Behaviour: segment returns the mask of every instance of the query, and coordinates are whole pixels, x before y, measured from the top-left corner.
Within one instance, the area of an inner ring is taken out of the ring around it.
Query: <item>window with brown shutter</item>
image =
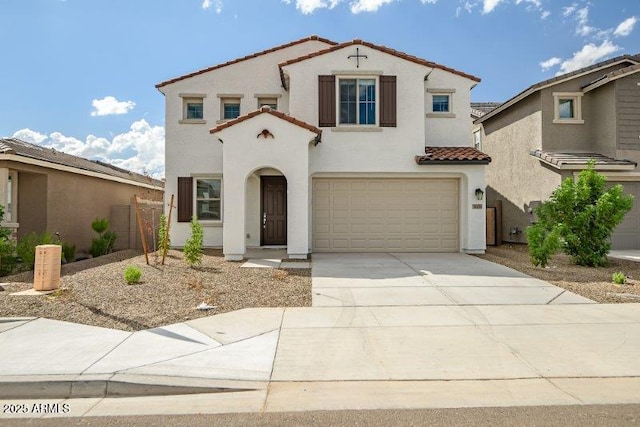
[[[319,127],[336,127],[336,113],[335,76],[331,75],[327,75],[325,76],[321,75],[318,82],[319,92],[318,100],[319,98]]]
[[[396,76],[380,76],[380,118],[379,122],[381,127],[397,127],[397,99],[396,80]]]
[[[177,206],[177,222],[190,222],[193,215],[193,177],[178,177]]]

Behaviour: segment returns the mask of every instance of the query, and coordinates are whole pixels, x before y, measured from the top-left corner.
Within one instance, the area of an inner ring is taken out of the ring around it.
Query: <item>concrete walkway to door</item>
[[[313,255],[312,283],[313,287],[313,306],[413,306],[436,305],[500,305],[577,304],[594,303],[588,299],[506,267],[472,256],[463,254],[391,253],[344,253],[334,254],[322,253]]]

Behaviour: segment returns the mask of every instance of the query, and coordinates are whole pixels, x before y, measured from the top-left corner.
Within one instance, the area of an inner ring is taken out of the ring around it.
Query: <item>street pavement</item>
[[[0,319],[0,400],[5,410],[0,419],[175,414],[260,413],[302,411],[498,407],[568,405],[640,404],[640,304],[599,304],[513,270],[464,254],[313,254],[313,308],[252,308],[132,333],[44,319]]]

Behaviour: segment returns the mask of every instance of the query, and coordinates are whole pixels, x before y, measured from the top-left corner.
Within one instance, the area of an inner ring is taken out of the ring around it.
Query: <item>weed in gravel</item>
[[[612,275],[612,280],[614,284],[621,285],[625,284],[626,280],[626,277],[624,273],[620,272],[614,272]]]
[[[46,296],[50,299],[56,299],[60,298],[61,299],[65,299],[71,296],[71,290],[66,288],[58,288],[51,293]]]
[[[287,271],[283,270],[274,270],[274,272],[272,274],[272,278],[277,280],[282,281],[286,280],[288,278],[289,274]]]
[[[141,270],[138,266],[130,265],[125,268],[124,274],[124,278],[127,284],[131,285],[139,283],[142,276]]]
[[[187,284],[188,288],[194,291],[200,292],[200,291],[204,290],[204,286],[200,277],[193,275],[188,278]]]

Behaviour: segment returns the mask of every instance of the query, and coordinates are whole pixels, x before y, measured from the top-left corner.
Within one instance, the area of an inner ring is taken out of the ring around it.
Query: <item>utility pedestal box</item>
[[[61,261],[61,253],[62,247],[59,245],[36,245],[34,272],[34,290],[39,291],[48,291],[58,289],[60,285]]]

